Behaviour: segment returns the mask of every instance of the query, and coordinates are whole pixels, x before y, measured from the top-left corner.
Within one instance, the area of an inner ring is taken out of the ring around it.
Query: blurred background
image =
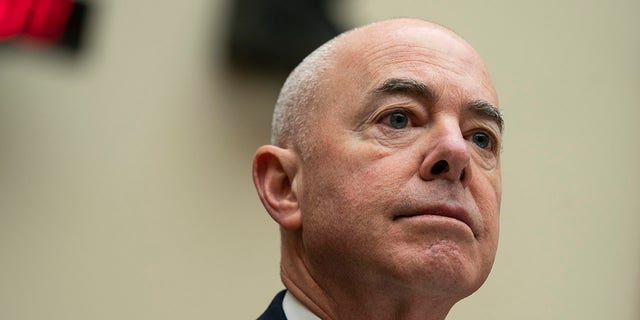
[[[505,109],[506,131],[503,159],[503,197],[501,243],[492,275],[477,293],[455,306],[448,319],[640,319],[640,96],[640,21],[638,0],[444,1],[378,0],[308,1],[217,1],[85,0],[86,13],[75,46],[29,40],[23,35],[0,42],[0,319],[255,319],[282,287],[279,278],[279,232],[258,201],[250,176],[253,153],[258,146],[268,143],[272,106],[293,59],[335,32],[381,19],[405,16],[418,17],[444,24],[465,37],[485,59]]]

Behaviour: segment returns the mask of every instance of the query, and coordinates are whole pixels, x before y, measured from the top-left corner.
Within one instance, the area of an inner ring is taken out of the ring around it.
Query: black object
[[[256,319],[259,320],[287,320],[286,316],[284,312],[282,304],[284,297],[286,293],[286,290],[282,290],[276,295],[268,307],[265,311],[261,316]]]
[[[85,2],[74,1],[73,8],[62,37],[58,40],[57,44],[62,47],[69,50],[74,53],[78,53],[83,45],[83,37],[86,27],[86,23],[89,11],[89,7]]]
[[[342,32],[340,28],[336,27],[328,13],[328,0],[236,0],[232,9],[232,19],[229,27],[228,48],[228,57],[234,66],[267,69],[278,69],[284,71],[289,71],[318,46]]]

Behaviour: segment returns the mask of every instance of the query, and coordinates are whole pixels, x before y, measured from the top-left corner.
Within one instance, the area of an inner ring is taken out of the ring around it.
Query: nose
[[[456,125],[454,129],[441,129],[428,137],[430,147],[427,147],[425,158],[421,164],[419,171],[420,176],[423,180],[428,181],[443,179],[453,182],[460,182],[466,188],[471,177],[469,145],[462,135],[458,127]]]

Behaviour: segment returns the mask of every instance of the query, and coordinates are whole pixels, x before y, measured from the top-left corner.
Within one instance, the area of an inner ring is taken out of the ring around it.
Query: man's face
[[[465,296],[473,292],[484,282],[491,268],[497,247],[501,190],[500,159],[501,129],[490,109],[497,101],[493,86],[479,58],[467,44],[449,34],[416,26],[388,32],[381,28],[371,30],[366,34],[357,31],[342,42],[333,68],[325,73],[318,97],[318,115],[312,118],[313,128],[308,128],[312,147],[310,155],[302,162],[300,180],[295,182],[302,214],[302,237],[307,266],[314,278],[335,280],[335,285],[356,285],[363,282],[387,290],[400,287],[417,292],[434,289],[443,294]]]

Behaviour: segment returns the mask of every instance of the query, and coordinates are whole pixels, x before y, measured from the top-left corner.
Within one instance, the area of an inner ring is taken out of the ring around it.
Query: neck
[[[400,319],[443,320],[458,299],[433,295],[427,292],[385,282],[380,279],[372,281],[361,274],[352,274],[345,276],[329,272],[316,271],[305,257],[303,250],[290,239],[290,243],[283,237],[281,269],[281,277],[284,284],[291,293],[310,310],[322,319]]]

